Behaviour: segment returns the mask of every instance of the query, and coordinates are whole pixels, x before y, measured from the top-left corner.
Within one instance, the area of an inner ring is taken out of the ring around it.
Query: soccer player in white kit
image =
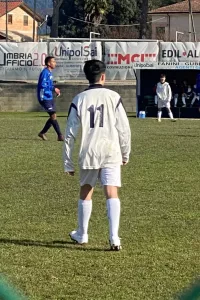
[[[121,248],[120,239],[118,234],[120,218],[120,201],[118,195],[118,189],[121,185],[121,165],[125,165],[128,163],[131,146],[131,135],[129,122],[124,109],[120,95],[114,91],[104,88],[106,67],[104,63],[98,60],[90,60],[85,63],[84,69],[85,75],[89,83],[89,88],[75,97],[72,102],[69,112],[65,136],[64,151],[64,168],[65,172],[72,176],[74,175],[74,167],[72,159],[74,144],[79,128],[83,129],[79,156],[80,178],[80,199],[78,202],[78,228],[70,233],[70,238],[80,244],[84,244],[88,243],[88,226],[92,210],[92,198],[94,187],[99,179],[104,190],[107,201],[107,211],[109,222],[109,238],[111,250],[119,251]]]
[[[158,122],[161,122],[162,110],[164,107],[167,109],[168,113],[169,116],[172,121],[176,121],[175,120],[173,117],[173,115],[170,108],[170,104],[172,97],[172,93],[171,88],[168,82],[166,82],[166,76],[163,74],[162,73],[160,77],[160,81],[157,85],[156,93],[158,98]]]

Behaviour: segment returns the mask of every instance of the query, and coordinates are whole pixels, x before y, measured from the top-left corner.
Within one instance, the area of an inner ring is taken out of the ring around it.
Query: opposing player
[[[82,130],[82,137],[79,155],[80,177],[80,199],[78,203],[78,229],[70,233],[70,238],[80,244],[88,243],[88,226],[92,210],[92,199],[93,191],[98,179],[103,187],[107,201],[107,210],[109,222],[109,238],[111,249],[117,251],[121,249],[120,239],[118,234],[120,217],[120,201],[118,195],[118,189],[121,185],[121,165],[128,164],[131,145],[131,134],[128,120],[119,94],[104,87],[106,66],[103,62],[96,60],[86,61],[84,68],[85,75],[90,84],[88,89],[77,95],[73,100],[69,112],[66,131],[64,147],[64,169],[67,174],[74,176],[74,165],[72,161],[74,142],[80,126]]]
[[[57,119],[54,100],[53,93],[54,91],[58,96],[60,95],[60,91],[59,89],[54,87],[53,80],[52,71],[56,66],[56,62],[54,57],[50,56],[49,56],[45,58],[45,62],[46,68],[44,68],[39,77],[37,89],[37,94],[38,100],[40,104],[50,116],[41,132],[37,135],[44,140],[47,140],[46,134],[49,129],[50,129],[52,125],[53,127],[56,132],[58,137],[58,141],[63,141],[64,139],[61,133],[59,125]]]
[[[158,102],[158,122],[161,122],[162,110],[164,107],[167,109],[168,113],[169,116],[172,121],[176,121],[175,120],[173,117],[173,115],[170,108],[170,104],[172,97],[171,87],[170,86],[168,82],[166,82],[166,78],[165,74],[161,74],[160,78],[160,82],[157,85],[156,94],[157,92]]]

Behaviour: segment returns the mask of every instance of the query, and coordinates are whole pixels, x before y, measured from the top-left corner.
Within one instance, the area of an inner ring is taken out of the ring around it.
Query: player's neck
[[[101,82],[98,82],[94,83],[90,83],[89,86],[101,86],[105,85]]]
[[[52,72],[52,68],[49,66],[47,66],[47,69],[51,72]]]

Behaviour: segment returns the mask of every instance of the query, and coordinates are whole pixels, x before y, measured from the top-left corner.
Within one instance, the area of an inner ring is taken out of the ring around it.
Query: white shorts
[[[158,99],[158,108],[162,108],[166,107],[166,108],[170,109],[170,101],[166,101]]]
[[[80,185],[83,186],[87,184],[93,187],[95,187],[96,184],[98,180],[102,186],[114,186],[121,187],[121,167],[120,165],[115,167],[110,168],[94,169],[80,169]]]

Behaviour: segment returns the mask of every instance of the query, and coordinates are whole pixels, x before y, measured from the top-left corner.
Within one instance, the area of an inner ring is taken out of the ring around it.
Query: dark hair
[[[54,58],[54,56],[47,56],[45,59],[45,65],[48,66],[48,64],[50,61],[50,60]]]
[[[161,74],[160,77],[161,78],[166,78],[166,75],[165,74]]]
[[[100,79],[102,74],[104,74],[106,70],[106,66],[105,63],[99,60],[89,60],[88,62],[87,60],[84,66],[84,72],[86,77],[90,84],[92,84],[97,83]]]

